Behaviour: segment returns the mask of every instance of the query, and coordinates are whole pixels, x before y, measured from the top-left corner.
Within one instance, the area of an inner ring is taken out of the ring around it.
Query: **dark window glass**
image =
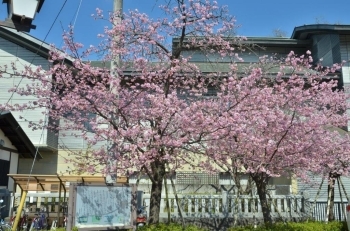
[[[0,186],[6,186],[7,188],[8,184],[8,175],[6,174],[9,174],[10,165],[10,161],[2,160],[0,160]]]

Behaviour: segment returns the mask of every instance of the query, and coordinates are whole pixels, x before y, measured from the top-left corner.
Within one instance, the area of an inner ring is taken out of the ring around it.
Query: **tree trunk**
[[[152,179],[153,179],[151,188],[150,205],[149,223],[151,224],[155,224],[159,223],[160,209],[161,200],[162,188],[163,181],[165,174],[165,164],[159,161],[155,161],[151,164],[152,172]]]
[[[251,176],[257,188],[257,192],[260,200],[260,204],[262,209],[263,216],[265,225],[269,225],[272,224],[271,210],[268,202],[267,195],[267,185],[269,177],[264,173],[254,173],[256,174],[251,174]]]
[[[327,203],[329,207],[328,210],[328,221],[333,221],[335,220],[334,213],[334,192],[335,180],[337,177],[337,176],[331,173],[329,175],[328,192],[329,197],[328,199],[328,203]]]

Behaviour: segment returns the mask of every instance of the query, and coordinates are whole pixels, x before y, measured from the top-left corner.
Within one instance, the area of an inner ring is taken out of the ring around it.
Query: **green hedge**
[[[282,223],[278,223],[273,225],[269,227],[257,227],[256,229],[253,227],[237,227],[228,229],[228,231],[282,231],[280,230],[287,231],[348,231],[346,223],[342,222],[328,222],[330,223],[326,224],[323,222],[305,222],[301,223],[288,223],[286,224]]]
[[[57,228],[54,230],[59,231],[67,231],[66,228],[62,227],[58,227],[60,228]],[[77,227],[73,227],[72,230],[73,231],[78,231],[78,228]]]
[[[144,231],[204,231],[207,229],[203,229],[193,225],[189,225],[185,227],[185,229],[184,230],[180,224],[170,223],[172,224],[159,223],[161,224],[153,225],[149,225],[142,227],[141,227],[137,230]]]
[[[269,227],[262,227],[262,226],[255,228],[250,226],[244,227],[239,227],[229,228],[228,231],[348,231],[347,226],[345,222],[329,222],[327,225],[323,222],[305,222],[301,223],[286,223],[288,224],[280,223],[276,223]],[[173,223],[169,224],[161,223],[156,225],[149,225],[141,227],[137,230],[142,231],[206,231],[206,229],[200,228],[196,226],[192,225],[186,226],[184,230],[181,225]],[[55,231],[65,231],[65,228],[59,228]],[[76,230],[75,226],[72,230]]]

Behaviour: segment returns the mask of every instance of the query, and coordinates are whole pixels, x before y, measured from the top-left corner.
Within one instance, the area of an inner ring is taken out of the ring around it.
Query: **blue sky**
[[[280,0],[217,0],[220,5],[228,5],[230,10],[231,14],[235,16],[239,25],[238,34],[245,36],[257,36],[261,37],[273,35],[273,30],[278,29],[285,32],[288,38],[292,33],[294,27],[306,24],[322,23],[339,24],[350,24],[350,4],[349,0],[318,1],[314,0],[296,0],[292,1]],[[113,0],[68,0],[52,29],[45,41],[54,44],[59,47],[62,45],[62,30],[67,28],[67,25],[75,23],[75,28],[76,40],[88,46],[89,44],[98,45],[97,34],[102,32],[104,27],[109,23],[105,21],[96,21],[91,16],[97,7],[103,9],[106,16],[113,7]],[[65,0],[45,0],[44,4],[40,12],[35,18],[34,23],[38,28],[29,33],[43,41]],[[159,15],[158,5],[164,0],[124,0],[124,10],[133,9],[137,8],[140,12],[145,12],[151,15]],[[0,10],[1,19],[5,17],[6,5],[2,4]]]

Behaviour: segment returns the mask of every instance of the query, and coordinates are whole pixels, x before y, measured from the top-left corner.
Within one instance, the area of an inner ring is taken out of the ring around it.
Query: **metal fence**
[[[316,220],[319,221],[324,221],[326,220],[327,212],[327,202],[316,202],[316,204],[312,203],[310,203],[313,208],[313,210],[311,213],[311,217]],[[333,213],[334,211],[334,216],[335,220],[342,221],[346,220],[345,219],[344,216],[346,216],[346,207],[348,203],[334,202]]]
[[[169,212],[172,218],[179,218],[179,211],[180,209],[184,218],[203,218],[207,217],[210,218],[214,217],[218,218],[229,217],[234,217],[242,219],[262,219],[262,210],[258,196],[239,196],[223,194],[221,195],[187,195],[181,194],[178,195],[179,201],[177,202],[174,195],[168,195],[169,205],[168,207],[167,205],[165,197],[163,197],[160,205],[161,211],[160,216],[164,218],[168,217]],[[290,195],[286,196],[274,195],[267,201],[271,210],[271,214],[273,218],[294,219],[299,219],[306,217],[305,202],[302,196],[298,195]],[[143,197],[143,201],[144,205],[149,206],[150,200],[150,195],[146,193]]]
[[[215,218],[229,217],[239,219],[262,218],[262,212],[258,196],[237,196],[223,193],[219,194],[208,195],[178,194],[179,201],[177,202],[173,194],[168,195],[169,206],[167,206],[165,194],[162,197],[160,218],[167,218],[169,213],[172,218],[179,218],[179,210],[181,210],[183,217],[192,218],[196,218],[217,217]],[[326,215],[327,202],[316,202],[316,204],[307,200],[301,195],[272,195],[268,202],[271,210],[271,214],[273,218],[288,219],[301,219],[310,218],[319,221],[325,221]],[[30,215],[34,214],[36,209],[43,205],[47,207],[51,217],[56,217],[59,211],[59,203],[68,201],[59,201],[58,193],[29,193],[26,202],[25,207],[30,207]],[[346,214],[346,207],[347,203],[334,202],[334,215],[336,220],[344,220],[344,211]],[[149,206],[150,202],[150,194],[143,194],[143,204]],[[12,199],[14,205],[16,206],[20,198],[20,194],[16,194]]]

